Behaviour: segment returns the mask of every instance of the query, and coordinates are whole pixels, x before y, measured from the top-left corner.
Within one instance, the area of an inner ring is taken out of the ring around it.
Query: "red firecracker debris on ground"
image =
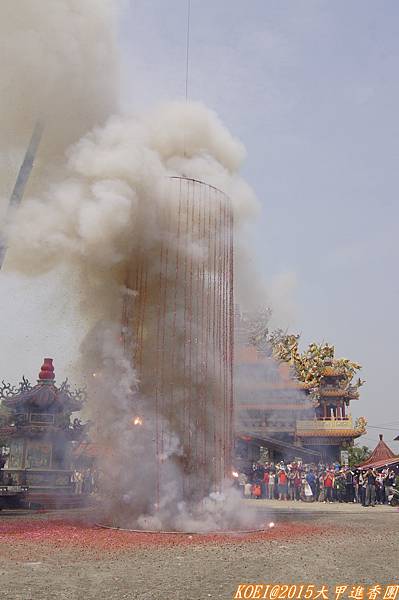
[[[21,541],[25,544],[47,544],[66,549],[70,548],[107,551],[126,551],[139,547],[215,544],[227,544],[269,541],[270,540],[284,540],[288,541],[324,533],[323,528],[306,523],[283,523],[264,530],[248,533],[187,534],[183,533],[163,533],[133,532],[121,530],[104,528],[79,522],[74,522],[58,520],[13,520],[0,524],[0,547],[6,548],[11,543]]]

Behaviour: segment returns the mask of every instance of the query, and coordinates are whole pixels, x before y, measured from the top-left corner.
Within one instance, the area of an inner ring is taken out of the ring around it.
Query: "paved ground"
[[[395,512],[393,508],[387,505],[377,505],[374,507],[364,507],[360,504],[354,503],[341,503],[335,502],[333,503],[293,501],[267,500],[260,499],[256,500],[243,500],[243,503],[248,506],[255,506],[258,508],[267,509],[280,512],[288,512],[294,514],[301,514],[307,512],[317,515],[324,514],[362,514],[370,510],[375,512],[391,514]]]
[[[331,585],[356,584],[367,586],[375,584],[399,583],[399,511],[390,507],[363,508],[355,505],[327,505],[243,500],[243,511],[249,503],[256,503],[260,522],[274,519],[276,527],[261,534],[242,536],[169,536],[128,534],[117,531],[100,530],[85,522],[77,512],[42,514],[0,514],[0,598],[8,600],[88,599],[195,600],[212,598],[231,599],[239,582]],[[331,586],[329,598],[335,598]]]

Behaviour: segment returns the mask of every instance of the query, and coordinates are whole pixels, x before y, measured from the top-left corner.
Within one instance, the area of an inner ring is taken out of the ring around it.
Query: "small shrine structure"
[[[0,439],[6,446],[8,455],[3,471],[5,477],[19,485],[28,486],[28,501],[30,505],[45,506],[53,505],[62,506],[65,498],[72,493],[71,474],[71,442],[82,440],[84,429],[78,417],[71,421],[72,413],[80,410],[86,398],[86,391],[79,389],[72,391],[66,379],[58,388],[55,382],[53,359],[45,357],[36,385],[32,386],[24,376],[18,387],[4,382],[0,385],[0,395],[2,411],[0,419]]]
[[[359,465],[360,468],[369,468],[380,469],[388,467],[391,468],[399,469],[399,456],[395,454],[383,439],[383,434],[379,434],[379,441],[377,445],[374,449],[372,453],[366,461]]]

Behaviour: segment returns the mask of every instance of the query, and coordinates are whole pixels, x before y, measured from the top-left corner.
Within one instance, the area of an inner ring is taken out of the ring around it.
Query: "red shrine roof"
[[[380,438],[378,443],[371,455],[366,461],[358,466],[363,467],[373,467],[377,468],[397,462],[399,462],[399,456],[396,456],[393,452],[383,440],[383,436],[381,433],[378,438]]]
[[[69,387],[64,384],[59,388],[55,385],[55,380],[54,367],[50,358],[45,358],[38,377],[37,385],[33,386],[27,385],[18,393],[14,393],[2,400],[2,404],[8,408],[18,410],[25,406],[34,406],[41,410],[53,408],[58,405],[62,410],[78,411],[82,406],[82,402],[76,397],[69,392]]]

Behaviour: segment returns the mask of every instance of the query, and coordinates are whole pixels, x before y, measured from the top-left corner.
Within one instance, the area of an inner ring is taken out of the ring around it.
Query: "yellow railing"
[[[280,423],[266,423],[260,419],[242,418],[238,417],[237,422],[237,428],[244,431],[249,431],[258,433],[261,432],[266,433],[266,431],[272,432],[272,431],[276,432],[295,431],[295,422],[293,421],[284,423],[278,422]]]
[[[354,425],[352,417],[349,417],[345,419],[328,419],[316,420],[318,419],[310,420],[297,420],[296,427],[298,432],[302,431],[329,430],[354,430]]]

